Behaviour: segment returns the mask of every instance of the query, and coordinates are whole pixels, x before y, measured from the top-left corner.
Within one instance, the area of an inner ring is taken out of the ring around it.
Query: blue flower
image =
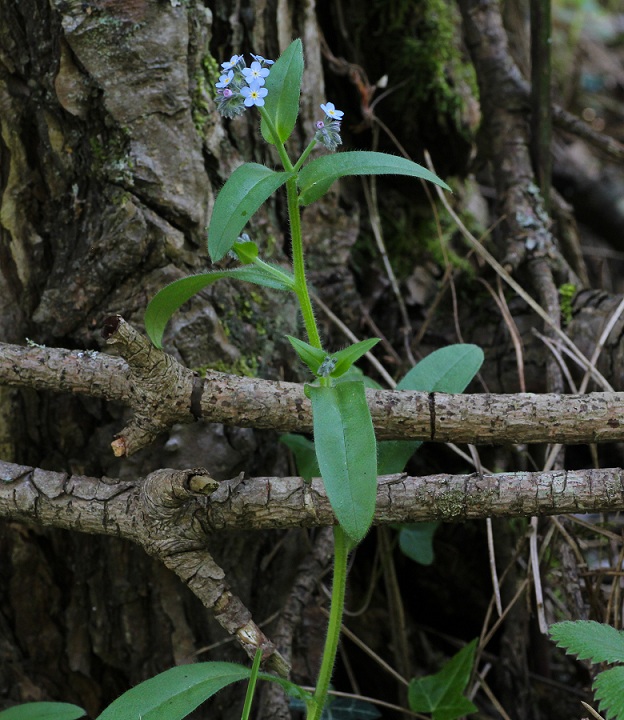
[[[217,88],[225,88],[230,84],[234,77],[234,70],[229,70],[226,74],[220,75],[219,82],[215,83]]]
[[[229,70],[235,68],[237,64],[242,57],[242,56],[237,55],[233,55],[230,60],[222,63],[221,66],[224,70]]]
[[[247,87],[242,87],[240,93],[245,98],[244,103],[245,107],[250,107],[254,105],[261,107],[265,104],[264,97],[268,94],[268,90],[260,85],[256,80]]]
[[[325,104],[321,104],[320,106],[326,116],[332,120],[341,121],[345,112],[336,109],[333,103],[328,102]]]
[[[276,61],[265,59],[263,56],[250,53],[253,58],[259,63],[262,65],[271,65]]]
[[[259,86],[264,85],[265,79],[269,74],[269,68],[263,68],[260,62],[256,61],[252,63],[250,68],[243,68],[242,72],[249,85],[253,84],[255,81]]]

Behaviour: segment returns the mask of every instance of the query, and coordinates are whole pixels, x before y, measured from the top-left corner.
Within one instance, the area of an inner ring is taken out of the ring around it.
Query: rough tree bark
[[[332,522],[321,488],[292,477],[274,429],[309,430],[309,414],[283,334],[296,331],[298,321],[292,300],[223,283],[195,298],[172,320],[165,341],[180,386],[165,399],[158,383],[150,389],[153,405],[146,407],[140,369],[109,354],[99,331],[105,318],[119,314],[139,330],[147,301],[164,283],[206,267],[205,228],[217,189],[242,160],[271,161],[250,115],[225,123],[216,114],[211,90],[220,62],[234,52],[251,51],[275,58],[296,35],[303,39],[306,55],[300,143],[311,126],[327,80],[363,120],[346,132],[355,147],[367,144],[374,119],[372,78],[384,74],[395,52],[379,38],[379,53],[372,58],[361,38],[375,37],[385,9],[372,2],[367,14],[354,4],[235,2],[0,0],[0,483],[0,579],[0,705],[50,698],[79,703],[94,715],[125,688],[172,665],[197,659],[246,659],[236,643],[204,650],[224,639],[223,626],[244,645],[262,644],[270,667],[281,673],[290,662],[298,680],[309,681],[319,652],[313,638],[324,623],[313,607],[330,553],[327,533],[285,529]],[[528,89],[509,52],[497,2],[460,2],[463,30],[479,85],[483,124],[478,156],[489,163],[500,225],[494,237],[497,255],[559,323],[557,284],[586,277],[574,235],[563,245],[564,207],[555,205],[556,225],[551,227],[535,188],[529,154]],[[400,402],[380,392],[373,398],[380,437],[497,442],[620,440],[621,395],[617,392],[578,397],[459,398],[415,395]],[[380,483],[379,522],[622,508],[622,471],[591,472],[383,478]],[[360,333],[374,303],[366,297],[387,297],[379,270],[361,272],[356,286],[349,258],[360,228],[358,199],[347,188],[304,214],[312,280],[322,299]],[[503,324],[488,310],[488,319],[465,331],[489,353],[484,376],[490,390],[516,392],[516,365]],[[566,332],[588,358],[620,298],[588,287],[575,295]],[[473,138],[433,101],[418,109],[425,142],[443,125],[434,163],[463,174]],[[536,320],[522,306],[513,311],[525,344],[528,391],[559,393],[563,387],[556,365],[530,335]],[[287,226],[278,200],[254,218],[253,235],[282,262]],[[622,317],[610,333],[597,367],[617,391],[622,389]],[[390,28],[393,33],[432,32],[419,10],[409,11]],[[238,695],[224,694],[212,705],[210,717],[236,718]],[[283,698],[266,697],[262,717],[289,717]],[[415,126],[405,121],[400,140],[410,153],[420,153]],[[445,341],[453,332],[442,326],[425,337],[418,352]],[[250,398],[244,422],[218,399]],[[400,346],[393,299],[383,325]],[[588,138],[616,157],[622,146],[600,136]],[[277,389],[282,421],[266,410]],[[515,650],[518,668],[526,670],[526,643]],[[556,120],[571,129],[571,117],[557,109]],[[451,141],[456,154],[450,161],[444,152]],[[354,19],[354,43],[344,17]],[[281,620],[261,625],[285,607]],[[233,382],[222,372],[249,376]],[[106,535],[77,534],[77,528]],[[239,425],[268,428],[255,432]]]

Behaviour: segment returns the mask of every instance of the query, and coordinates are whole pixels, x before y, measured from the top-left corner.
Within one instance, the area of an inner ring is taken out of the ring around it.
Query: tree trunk
[[[254,2],[242,12],[224,1],[209,9],[200,2],[63,2],[3,0],[0,6],[0,84],[2,115],[0,263],[0,340],[87,349],[100,348],[102,319],[118,312],[140,328],[147,301],[170,280],[207,267],[205,229],[216,191],[242,159],[269,160],[257,140],[255,119],[242,117],[227,125],[216,116],[212,87],[225,54],[246,48],[275,58],[295,33],[307,40],[303,118],[324,99],[313,1],[293,13]],[[4,522],[0,530],[1,601],[0,705],[49,698],[79,703],[93,716],[126,688],[173,665],[198,659],[246,659],[239,647],[228,643],[211,652],[201,650],[224,639],[224,631],[173,574],[128,542]],[[129,460],[116,460],[109,445],[125,411],[93,400],[1,388],[0,448],[3,459],[76,473],[125,477],[163,467],[209,466],[214,477],[222,479],[262,467],[278,473],[286,467],[273,435],[212,425],[178,428]],[[285,333],[297,332],[295,305],[258,290],[248,294],[224,283],[188,304],[169,327],[167,349],[188,366],[274,377],[298,375],[284,364]],[[291,572],[306,552],[294,536],[271,551],[277,537],[235,532],[215,539],[211,550],[224,567],[231,585],[261,621],[278,611],[287,596]],[[253,239],[271,242],[275,260],[283,258],[283,220],[275,207],[257,214]],[[222,717],[236,717],[236,705],[217,700]],[[329,205],[325,223],[341,222],[341,211]]]

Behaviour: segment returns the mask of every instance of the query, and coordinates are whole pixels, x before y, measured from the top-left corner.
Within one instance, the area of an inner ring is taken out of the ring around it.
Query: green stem
[[[334,571],[329,621],[322,660],[313,700],[308,711],[307,720],[320,720],[326,701],[337,653],[344,608],[347,575],[348,555],[351,546],[351,542],[341,526],[335,526],[334,531]]]
[[[298,201],[298,197],[296,177],[291,177],[286,184],[289,216],[291,228],[291,237],[295,285],[294,289],[300,305],[309,342],[315,347],[322,348],[320,339],[306,282],[300,212]],[[260,113],[268,128],[285,170],[289,172],[294,172],[294,168],[286,151],[284,145],[280,140],[275,126],[269,114],[264,107],[258,107]],[[312,141],[297,163],[297,167],[300,167],[302,162],[312,149],[314,141]]]
[[[253,663],[241,717],[241,720],[249,720],[250,713],[258,677],[260,665],[262,658],[262,651],[259,647],[255,655]]]
[[[298,172],[309,155],[317,143],[315,139],[313,139],[306,148],[293,168],[294,172]]]
[[[257,107],[260,113],[262,118],[265,122],[273,139],[273,143],[276,148],[283,166],[286,171],[290,172],[294,169],[291,161],[286,151],[284,144],[280,139],[276,128],[267,110],[263,107]]]
[[[293,268],[295,283],[295,289],[303,317],[306,330],[310,344],[318,348],[322,347],[307,286],[305,271],[300,211],[297,191],[296,178],[292,177],[286,183],[288,211],[290,221]]]

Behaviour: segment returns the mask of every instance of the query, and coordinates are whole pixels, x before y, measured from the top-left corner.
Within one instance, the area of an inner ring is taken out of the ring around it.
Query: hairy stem
[[[300,211],[298,203],[298,196],[295,178],[291,178],[286,183],[288,206],[291,234],[293,268],[295,281],[295,290],[300,306],[306,330],[310,344],[318,348],[322,348],[320,337],[317,327],[306,281]]]
[[[335,662],[338,647],[344,607],[347,573],[348,557],[351,542],[341,526],[335,526],[334,531],[334,570],[329,621],[324,650],[313,702],[308,711],[307,720],[320,720],[326,701]]]

